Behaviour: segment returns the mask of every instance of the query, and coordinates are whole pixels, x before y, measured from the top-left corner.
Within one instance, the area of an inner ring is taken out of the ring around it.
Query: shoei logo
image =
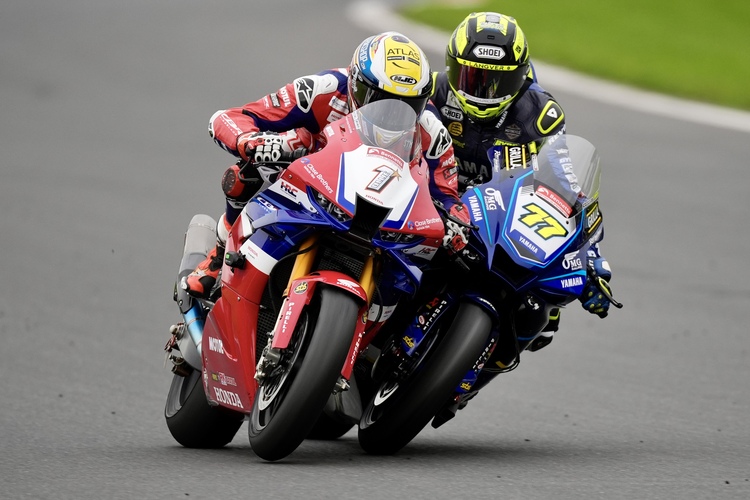
[[[505,52],[502,48],[484,45],[479,45],[473,49],[473,53],[476,57],[489,59],[500,60],[505,56]]]

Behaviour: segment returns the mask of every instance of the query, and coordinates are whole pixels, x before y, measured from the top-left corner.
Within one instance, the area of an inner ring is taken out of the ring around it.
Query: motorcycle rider
[[[450,216],[467,224],[470,216],[458,196],[454,153],[448,132],[436,116],[436,111],[424,113],[433,90],[433,81],[426,55],[413,41],[398,32],[385,32],[367,38],[358,46],[348,67],[326,70],[313,75],[300,77],[282,87],[276,92],[242,106],[218,111],[210,119],[209,134],[220,147],[241,160],[223,173],[222,188],[226,197],[226,208],[217,225],[217,245],[191,274],[182,279],[182,287],[193,296],[207,298],[215,284],[222,266],[225,245],[229,230],[245,205],[260,188],[263,182],[260,176],[252,182],[240,182],[239,177],[240,165],[246,162],[274,162],[280,160],[282,152],[292,153],[301,149],[311,152],[317,151],[327,143],[322,131],[326,125],[371,102],[383,99],[398,99],[410,105],[419,115],[423,156],[430,170],[430,195],[441,202]],[[461,250],[467,242],[466,228],[446,218],[444,222],[446,229],[443,245],[452,253]]]
[[[470,14],[460,22],[453,32],[446,48],[446,71],[434,74],[435,90],[432,99],[439,112],[439,116],[451,135],[459,172],[459,190],[462,194],[466,188],[490,179],[492,170],[487,151],[490,147],[500,145],[527,145],[533,143],[537,149],[549,138],[565,132],[565,116],[562,108],[550,93],[539,85],[530,59],[527,39],[514,17],[494,12],[476,12]],[[589,256],[589,270],[593,275],[589,280],[580,300],[584,309],[603,318],[608,314],[610,302],[594,285],[593,280],[598,277],[608,281],[612,278],[608,262],[599,254],[598,243],[604,237],[601,229],[594,237]],[[529,349],[537,350],[549,344],[558,328],[560,311],[556,309],[552,312],[544,330]]]

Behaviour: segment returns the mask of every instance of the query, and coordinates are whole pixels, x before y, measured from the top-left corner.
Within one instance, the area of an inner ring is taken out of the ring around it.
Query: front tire
[[[427,353],[428,358],[423,361],[419,371],[403,381],[390,377],[382,381],[375,395],[364,411],[358,434],[359,443],[363,450],[370,454],[380,455],[393,454],[408,444],[430,421],[450,397],[464,376],[480,356],[491,333],[492,321],[482,308],[472,302],[463,302],[445,337]]]
[[[282,459],[294,451],[302,442],[316,423],[334,387],[346,360],[358,316],[359,307],[352,295],[339,289],[318,285],[319,296],[302,313],[295,328],[290,347],[286,351],[278,369],[260,383],[254,402],[249,423],[249,438],[253,451],[262,459],[272,461]]]
[[[169,391],[165,408],[165,416],[167,425],[174,439],[183,446],[190,448],[220,448],[231,442],[243,422],[244,414],[236,412],[220,407],[209,406],[204,390],[201,378],[201,372],[193,369],[187,376],[174,375]]]

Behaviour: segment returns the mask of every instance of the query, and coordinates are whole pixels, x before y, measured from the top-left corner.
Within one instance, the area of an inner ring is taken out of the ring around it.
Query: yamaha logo
[[[500,60],[505,56],[505,52],[502,48],[498,47],[483,45],[479,45],[473,49],[473,53],[476,57],[481,58]]]

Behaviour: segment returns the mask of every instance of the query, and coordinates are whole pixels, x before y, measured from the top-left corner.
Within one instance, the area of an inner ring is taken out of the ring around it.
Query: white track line
[[[585,76],[569,70],[535,61],[534,66],[543,86],[607,103],[643,112],[695,123],[750,133],[750,113],[738,110],[691,101],[668,96],[653,92],[639,90],[623,85]],[[422,47],[433,52],[444,52],[449,34],[423,25],[415,24],[397,15],[385,4],[371,0],[355,0],[348,5],[347,12],[349,19],[361,28],[376,32],[391,30],[402,32],[412,38]]]

